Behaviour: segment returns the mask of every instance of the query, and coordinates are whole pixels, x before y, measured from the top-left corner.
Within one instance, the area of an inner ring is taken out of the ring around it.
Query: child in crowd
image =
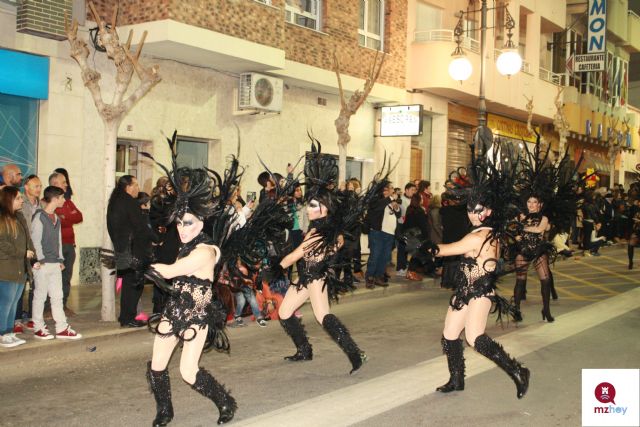
[[[37,262],[33,265],[35,284],[33,306],[34,336],[39,339],[48,340],[56,338],[74,340],[83,337],[68,325],[63,307],[62,270],[64,266],[63,262],[60,219],[55,213],[56,208],[61,208],[65,204],[64,191],[60,187],[49,186],[44,191],[41,208],[37,209],[32,219],[31,236],[35,249]],[[48,295],[50,299],[51,309],[56,328],[55,336],[49,333],[43,319],[44,305]]]
[[[606,237],[602,236],[598,237],[597,235],[600,230],[603,224],[599,222],[594,225],[595,226],[591,233],[590,244],[590,248],[589,253],[593,256],[600,256],[599,252],[599,248],[607,244]]]

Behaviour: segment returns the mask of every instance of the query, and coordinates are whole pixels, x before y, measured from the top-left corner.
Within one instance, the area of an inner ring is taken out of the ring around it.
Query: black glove
[[[171,295],[175,295],[179,292],[175,289],[159,274],[157,270],[150,266],[144,273],[144,277],[154,283],[160,290],[165,292]]]
[[[427,241],[423,242],[419,249],[421,251],[425,252],[429,254],[434,258],[438,255],[439,251],[439,246],[431,241],[427,240]]]

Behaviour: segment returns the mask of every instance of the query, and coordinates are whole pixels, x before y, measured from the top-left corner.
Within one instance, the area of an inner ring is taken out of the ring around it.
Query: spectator
[[[607,243],[606,236],[599,236],[598,238],[598,233],[602,227],[602,223],[598,222],[594,224],[595,226],[591,232],[589,250],[589,255],[594,256],[600,256],[599,252],[599,248]]]
[[[431,200],[429,211],[429,240],[433,243],[438,244],[442,244],[442,225],[440,213],[441,206],[441,199],[439,195],[435,195]]]
[[[422,180],[419,184],[418,189],[418,193],[421,197],[421,204],[426,213],[428,213],[432,195],[430,191],[430,181]]]
[[[65,199],[67,200],[71,199],[71,198],[73,194],[73,190],[72,190],[69,176],[68,171],[64,168],[56,168],[53,173],[59,173],[63,175],[66,181],[67,187],[65,191]]]
[[[154,232],[156,233],[159,239],[154,251],[156,262],[169,265],[173,264],[176,260],[180,244],[177,229],[175,222],[168,224],[166,222],[164,206],[166,197],[174,191],[167,177],[163,176],[158,179],[155,186],[152,191],[151,200],[151,207],[149,213],[149,220]],[[153,314],[162,313],[166,301],[168,297],[165,291],[161,290],[158,286],[154,286],[152,299],[153,305]]]
[[[404,224],[407,210],[411,203],[412,197],[416,194],[417,188],[414,183],[407,183],[404,188],[404,192],[400,198],[400,216],[398,219],[398,225],[399,229],[397,234],[399,235],[404,232]],[[406,245],[403,240],[399,240],[397,247],[396,272],[396,276],[405,277],[407,273],[407,258]]]
[[[82,337],[68,325],[63,306],[62,270],[65,268],[62,250],[61,227],[61,220],[55,215],[55,210],[60,208],[65,204],[64,190],[54,186],[49,186],[44,190],[43,207],[37,210],[33,217],[31,235],[35,249],[37,262],[34,266],[35,285],[33,306],[34,336],[39,339],[49,340],[54,338],[49,332],[44,322],[43,315],[45,301],[49,296],[52,315],[55,322],[56,330],[55,338],[61,339],[78,339]]]
[[[384,281],[384,276],[387,264],[390,262],[393,245],[395,238],[395,231],[397,224],[397,219],[400,214],[400,206],[397,204],[393,186],[389,183],[383,190],[382,195],[371,203],[368,210],[369,223],[371,227],[369,234],[369,244],[370,254],[367,265],[367,270],[366,287],[370,289],[377,285],[385,287],[389,285]]]
[[[573,256],[573,252],[567,244],[568,238],[568,233],[557,233],[553,238],[552,242],[558,254],[559,254],[566,258]]]
[[[583,218],[582,216],[583,232],[583,250],[590,250],[591,236],[596,222],[600,222],[598,210],[592,193],[585,193],[585,197],[582,205],[582,209]]]
[[[142,213],[135,199],[138,197],[139,189],[137,179],[130,175],[125,175],[119,178],[116,186],[111,194],[107,209],[107,228],[114,247],[117,274],[122,280],[121,300],[119,321],[122,327],[144,327],[145,323],[135,320],[137,313],[137,305],[143,290],[137,285],[136,280],[135,268],[132,256],[132,241],[136,232],[147,232]]]
[[[22,207],[23,199],[17,188],[12,186],[4,186],[0,191],[0,335],[0,346],[7,348],[15,347],[26,342],[16,337],[13,331],[17,304],[18,300],[22,294],[30,266],[28,260],[35,258],[35,252],[25,220],[18,212]]]
[[[22,206],[22,212],[30,230],[31,227],[31,220],[35,212],[40,206],[40,198],[42,190],[42,184],[39,178],[35,175],[29,175],[24,182],[24,202]]]
[[[144,192],[139,192],[138,196],[136,200],[142,213],[145,230],[134,233],[132,241],[132,254],[138,263],[135,270],[136,276],[136,286],[143,288],[145,282],[144,273],[150,264],[155,261],[154,256],[154,246],[159,242],[159,238],[151,226],[149,218],[150,204],[150,196]],[[139,303],[137,311],[138,313],[135,319],[144,321],[148,320],[148,316],[142,310]]]
[[[352,253],[353,267],[353,276],[354,282],[358,283],[365,280],[362,269],[361,238],[361,228],[354,231],[353,238],[353,249]],[[353,177],[347,181],[347,191],[353,191],[359,197],[361,193],[361,183],[357,178]]]
[[[29,175],[24,181],[24,193],[21,213],[27,223],[29,234],[31,229],[31,220],[34,213],[40,206],[40,197],[42,189],[42,185],[40,179],[35,175]],[[26,312],[23,312],[23,294],[21,294],[16,310],[16,323],[14,329],[14,333],[23,333],[24,327],[21,321],[24,317],[32,318],[32,309],[34,284],[33,283],[32,274],[30,274],[28,298],[28,307]],[[27,322],[27,328],[33,329],[33,321]]]
[[[470,231],[470,224],[465,204],[461,203],[460,200],[453,197],[449,193],[445,192],[442,196],[442,207],[440,210],[440,215],[442,226],[442,243],[453,243],[459,241]],[[456,269],[455,265],[460,258],[459,256],[443,257],[443,269],[441,283],[441,287],[454,289],[457,284],[455,280],[455,273]]]
[[[20,169],[17,165],[13,164],[6,164],[3,168],[0,176],[2,179],[2,183],[0,183],[0,188],[7,186],[12,186],[18,188],[22,185],[22,173]]]
[[[289,210],[293,220],[293,224],[292,228],[289,232],[289,241],[293,249],[297,248],[302,242],[308,227],[308,217],[306,211],[302,189],[301,185],[296,185],[294,189],[293,197],[289,206]],[[298,276],[301,271],[301,266],[300,268],[301,260],[296,265]],[[289,268],[289,278],[292,279],[293,266]]]
[[[67,195],[71,195],[65,174],[58,172],[54,172],[49,178],[49,185],[61,188],[64,192],[65,198],[64,205],[56,210],[56,214],[60,219],[61,223],[62,245],[62,250],[65,268],[62,273],[63,301],[63,307],[67,316],[73,316],[75,313],[67,306],[76,255],[75,246],[75,234],[73,228],[74,225],[83,222],[83,215]]]
[[[409,234],[417,236],[417,242],[423,242],[428,239],[429,230],[428,227],[428,217],[421,205],[422,199],[419,194],[414,194],[407,208],[405,219],[403,226],[403,232],[406,237]],[[416,249],[421,245],[415,244],[410,248],[411,252],[415,252],[408,266],[406,277],[408,280],[419,281],[423,279],[420,273],[429,272],[429,261],[425,255],[427,255]]]

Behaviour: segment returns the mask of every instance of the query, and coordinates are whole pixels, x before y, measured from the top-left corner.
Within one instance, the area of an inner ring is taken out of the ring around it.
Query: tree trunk
[[[346,144],[342,144],[338,143],[339,153],[339,176],[338,183],[340,184],[346,181],[346,170],[347,152],[347,148]]]
[[[115,186],[116,153],[118,129],[121,121],[104,122],[104,146],[105,150],[104,155],[104,212],[106,212],[110,196]],[[102,266],[101,269],[102,293],[102,304],[101,315],[102,321],[116,321],[115,300],[115,276],[112,271]],[[105,223],[103,230],[103,243],[102,247],[106,249],[113,249],[112,243]]]

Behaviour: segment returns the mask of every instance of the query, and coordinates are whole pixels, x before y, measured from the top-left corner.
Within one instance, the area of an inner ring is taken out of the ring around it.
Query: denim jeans
[[[15,282],[4,281],[0,281],[0,336],[13,331],[17,302],[21,295],[24,289],[24,284],[20,284]]]
[[[255,316],[256,320],[262,318],[262,314],[258,306],[254,291],[250,287],[242,286],[240,291],[235,293],[236,304],[236,308],[235,317],[240,317],[246,302],[249,303],[254,316]]]
[[[366,275],[369,277],[382,277],[391,258],[391,254],[395,238],[395,236],[378,230],[370,230],[369,235],[369,243],[370,255],[367,264],[367,270]]]

